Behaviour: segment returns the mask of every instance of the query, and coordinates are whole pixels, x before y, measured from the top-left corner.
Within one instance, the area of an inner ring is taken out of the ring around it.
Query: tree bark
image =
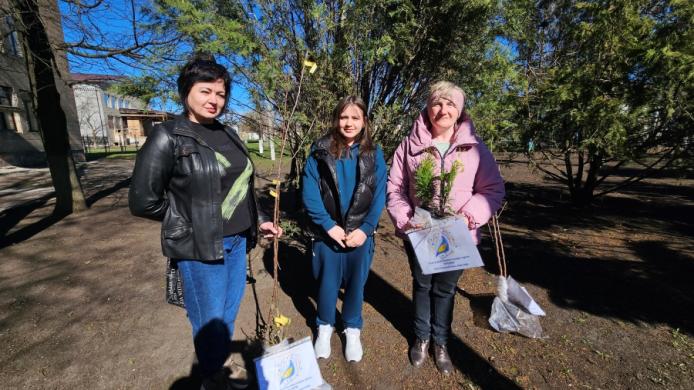
[[[286,181],[289,183],[295,183],[296,179],[297,181],[299,177],[300,168],[299,165],[301,164],[298,158],[298,156],[294,156],[291,160],[290,165],[290,171]]]
[[[25,31],[25,42],[28,74],[35,103],[39,125],[49,168],[56,195],[56,202],[54,214],[64,215],[85,210],[87,206],[70,147],[66,115],[60,103],[60,94],[57,87],[56,78],[59,73],[54,53],[49,40],[46,28],[40,15],[37,0],[13,0],[14,6],[21,18]]]

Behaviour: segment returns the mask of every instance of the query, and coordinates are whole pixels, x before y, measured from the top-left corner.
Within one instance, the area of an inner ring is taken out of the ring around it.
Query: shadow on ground
[[[278,260],[280,269],[279,273],[279,283],[280,287],[285,294],[289,296],[294,306],[304,319],[306,325],[311,329],[315,329],[315,320],[317,313],[316,308],[314,304],[316,296],[316,284],[312,273],[310,252],[302,247],[298,242],[291,245],[284,241],[279,241],[279,253],[282,253]],[[265,250],[263,257],[263,263],[268,274],[273,275],[273,251],[271,247]]]
[[[676,201],[651,203],[648,193],[658,197],[664,189],[646,185],[639,199],[628,197],[606,197],[589,209],[575,208],[529,185],[512,185],[509,194],[509,206],[501,219],[506,253],[513,253],[513,258],[508,260],[510,274],[523,283],[528,282],[547,289],[552,302],[561,307],[578,309],[603,317],[654,324],[665,324],[694,334],[694,321],[686,314],[694,310],[693,288],[690,278],[694,273],[694,260],[690,253],[672,248],[686,247],[686,240],[694,235],[694,230],[689,217],[694,211],[690,203],[681,203]],[[570,238],[572,234],[583,234],[582,243],[603,255],[595,257],[582,257],[571,244],[558,239],[543,239],[541,247],[532,234],[551,235],[556,232]],[[631,240],[627,237],[617,237],[627,241],[627,248],[611,248],[603,233],[616,225],[629,228],[638,236]],[[683,190],[690,197],[693,190]],[[595,231],[594,226],[600,226],[602,231]],[[528,229],[531,234],[524,233],[521,229]],[[639,187],[633,187],[632,191],[640,191]]]
[[[412,317],[411,309],[412,301],[375,272],[371,271],[367,283],[365,291],[365,300],[370,304],[380,313],[411,343],[414,337],[411,327]],[[485,358],[476,352],[455,335],[451,335],[449,342],[449,353],[454,365],[473,382],[482,388],[495,389],[515,389],[519,388],[513,381],[497,371]]]
[[[56,215],[53,213],[29,225],[10,234],[8,232],[34,211],[43,207],[54,197],[54,193],[52,192],[37,199],[32,200],[0,212],[0,249],[4,248],[10,245],[18,243],[30,238],[61,220],[66,215]]]
[[[54,191],[41,197],[3,211],[0,215],[0,249],[22,242],[29,239],[58,222],[68,215],[54,212],[39,220],[21,228],[7,235],[10,230],[16,226],[25,218],[38,209],[44,207],[55,195]],[[111,186],[94,193],[86,198],[88,208],[98,201],[120,190],[129,186],[131,179],[127,178],[118,182]]]
[[[253,359],[261,355],[262,347],[259,342],[249,343],[242,341],[232,341],[230,346],[231,354],[240,354],[244,362],[245,366],[251,370],[255,367]],[[201,388],[202,380],[202,372],[196,360],[191,366],[190,371],[188,375],[180,378],[170,385],[169,390],[197,390]],[[251,380],[248,389],[254,389],[258,387],[253,380],[255,377],[255,373],[251,371],[248,376]],[[224,369],[229,373],[228,367]]]
[[[310,252],[297,245],[290,245],[280,241],[280,251],[283,255],[280,260],[279,282],[282,289],[290,298],[295,307],[305,319],[305,324],[314,330],[316,309],[313,303],[315,299],[315,287],[316,283],[312,276]],[[376,273],[371,270],[365,289],[365,301],[372,305],[381,314],[408,340],[412,340],[413,336],[411,329],[411,300]],[[468,346],[457,336],[453,336],[450,341],[449,346],[450,355],[456,367],[478,385],[484,388],[497,389],[518,389],[517,385],[511,380],[501,374],[481,356]],[[272,274],[273,266],[272,249],[267,249],[263,258],[265,267],[268,273]]]

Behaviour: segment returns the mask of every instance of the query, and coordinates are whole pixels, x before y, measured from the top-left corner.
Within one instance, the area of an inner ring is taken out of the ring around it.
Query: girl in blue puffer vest
[[[317,358],[329,358],[331,350],[330,340],[335,324],[335,315],[338,293],[341,286],[345,289],[341,316],[346,340],[345,355],[346,361],[361,361],[363,351],[360,341],[360,334],[363,323],[362,315],[363,293],[373,256],[374,246],[374,234],[385,203],[386,167],[382,149],[372,143],[365,104],[359,97],[349,96],[339,102],[333,113],[333,125],[331,131],[313,144],[304,170],[302,195],[314,235],[312,265],[313,273],[319,284],[317,317],[318,335],[314,346]]]

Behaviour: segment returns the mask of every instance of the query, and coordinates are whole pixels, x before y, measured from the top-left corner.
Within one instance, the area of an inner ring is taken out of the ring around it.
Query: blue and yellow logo
[[[296,371],[293,360],[290,360],[289,363],[288,367],[282,372],[281,377],[280,383],[284,382],[286,380],[291,378],[296,372]]]
[[[441,241],[438,246],[436,252],[436,256],[439,256],[444,254],[450,251],[450,245],[448,240],[446,236],[442,235],[441,237]]]

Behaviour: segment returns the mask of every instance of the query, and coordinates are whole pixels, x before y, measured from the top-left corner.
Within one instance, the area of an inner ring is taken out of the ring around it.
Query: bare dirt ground
[[[526,287],[548,314],[541,322],[547,338],[537,340],[492,331],[487,321],[495,287],[496,259],[488,234],[480,248],[487,267],[466,271],[458,286],[450,352],[457,370],[447,378],[438,374],[431,360],[418,370],[411,367],[406,354],[412,335],[410,323],[411,283],[405,254],[385,213],[377,239],[376,255],[365,293],[364,359],[358,364],[347,364],[342,357],[342,340],[333,336],[333,357],[319,362],[324,378],[337,389],[419,389],[423,388],[552,389],[691,389],[694,382],[694,302],[691,279],[694,272],[694,180],[669,171],[605,198],[589,209],[571,208],[560,188],[530,173],[524,161],[502,161],[502,171],[507,182],[508,204],[501,218],[510,274]],[[133,161],[103,159],[84,165],[84,187],[92,205],[89,211],[60,219],[49,216],[53,203],[47,170],[0,169],[0,381],[6,389],[199,389],[189,325],[183,310],[164,303],[164,261],[159,248],[159,224],[130,216],[127,207],[127,184]],[[280,264],[281,312],[293,320],[286,334],[298,338],[312,335],[315,312],[314,287],[305,245],[289,236],[281,244]],[[261,315],[267,319],[272,283],[272,251],[258,247],[251,255],[256,283],[247,288],[235,334],[236,359],[251,362],[255,348],[244,341],[256,332],[256,295]],[[285,196],[284,209],[293,210],[292,200]],[[267,181],[257,179],[264,194]]]

